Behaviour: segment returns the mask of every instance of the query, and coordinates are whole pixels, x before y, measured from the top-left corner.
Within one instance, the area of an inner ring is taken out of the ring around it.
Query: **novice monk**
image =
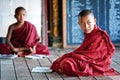
[[[110,69],[111,58],[114,52],[114,48],[115,49],[112,43],[109,38],[108,34],[104,31],[99,28],[96,24],[96,19],[94,17],[93,13],[89,10],[84,10],[80,12],[78,16],[79,17],[79,21],[78,23],[83,31],[84,31],[84,40],[80,47],[78,48],[74,51],[70,53],[66,54],[59,58],[55,61],[53,63],[51,67],[52,70],[56,72],[64,74],[68,76],[89,76],[104,75],[108,75],[115,74],[114,70],[112,69]]]
[[[5,44],[0,44],[0,54],[8,54],[15,53],[19,55],[17,56],[22,56],[35,54],[39,54],[48,55],[49,53],[49,51],[47,47],[39,43],[40,38],[39,37],[37,33],[36,29],[34,25],[27,21],[25,21],[26,14],[26,10],[22,7],[18,7],[17,9],[16,7],[15,13],[15,17],[17,21],[18,22],[14,23],[11,25],[9,27],[6,40],[7,40],[7,43]]]

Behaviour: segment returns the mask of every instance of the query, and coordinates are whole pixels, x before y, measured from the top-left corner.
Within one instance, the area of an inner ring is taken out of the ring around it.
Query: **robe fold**
[[[49,54],[49,51],[47,47],[39,43],[40,38],[39,37],[37,33],[36,29],[34,25],[26,21],[25,21],[23,25],[19,28],[17,29],[12,32],[11,40],[10,40],[14,47],[19,48],[20,47],[24,47],[28,48],[32,47],[36,45],[36,54],[40,54],[47,55]],[[7,43],[5,44],[0,44],[0,54],[9,54],[13,53],[8,44]],[[19,56],[22,56],[29,55],[32,53],[28,52],[24,52],[24,53]]]
[[[104,31],[100,29],[96,24],[94,28],[94,29],[91,33],[87,34],[85,32],[84,37],[84,38],[83,42],[79,48],[78,48],[72,52],[65,54],[61,57],[54,61],[52,65],[51,64],[51,69],[56,72],[64,74],[68,76],[89,76],[106,75],[110,75],[117,74],[114,70],[110,68],[111,59],[113,54],[114,54],[114,48],[115,50],[114,46],[110,40],[108,34]]]

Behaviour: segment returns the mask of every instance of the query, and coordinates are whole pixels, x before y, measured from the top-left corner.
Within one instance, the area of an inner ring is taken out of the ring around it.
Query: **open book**
[[[16,55],[14,54],[8,54],[10,55],[5,54],[1,55],[0,53],[0,59],[13,59],[19,56]]]
[[[32,69],[32,72],[39,72],[48,73],[53,71],[48,67],[36,67]]]
[[[33,55],[29,55],[25,56],[25,58],[36,59],[41,59],[46,57],[50,57],[45,55],[39,55],[35,54]]]

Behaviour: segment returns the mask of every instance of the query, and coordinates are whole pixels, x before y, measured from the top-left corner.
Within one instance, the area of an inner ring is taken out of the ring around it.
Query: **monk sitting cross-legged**
[[[83,42],[80,47],[75,50],[72,52],[65,54],[61,57],[54,61],[52,65],[51,64],[51,69],[56,72],[64,74],[68,76],[91,76],[106,75],[110,75],[117,74],[114,70],[110,68],[111,59],[113,55],[114,51],[114,46],[110,40],[108,34],[104,31],[99,28],[96,24],[96,19],[94,17],[93,13],[89,10],[84,10],[80,12],[78,16],[79,20],[78,24],[79,24],[84,33],[84,38]]]
[[[24,57],[26,55],[39,54],[48,55],[49,53],[49,51],[47,47],[39,43],[40,38],[39,37],[37,33],[36,29],[34,25],[27,21],[25,21],[26,14],[26,10],[22,7],[18,7],[17,9],[16,7],[15,13],[15,17],[17,20],[17,22],[9,26],[9,27],[6,40],[7,40],[7,43],[5,44],[0,44],[0,54],[8,54],[15,53],[19,56],[23,56]]]

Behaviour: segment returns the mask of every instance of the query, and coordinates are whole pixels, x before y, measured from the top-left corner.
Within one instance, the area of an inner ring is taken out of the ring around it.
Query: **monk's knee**
[[[70,76],[74,76],[75,74],[74,75],[74,70],[75,66],[72,59],[71,58],[67,58],[63,60],[60,65],[61,69],[59,70],[64,74]]]

